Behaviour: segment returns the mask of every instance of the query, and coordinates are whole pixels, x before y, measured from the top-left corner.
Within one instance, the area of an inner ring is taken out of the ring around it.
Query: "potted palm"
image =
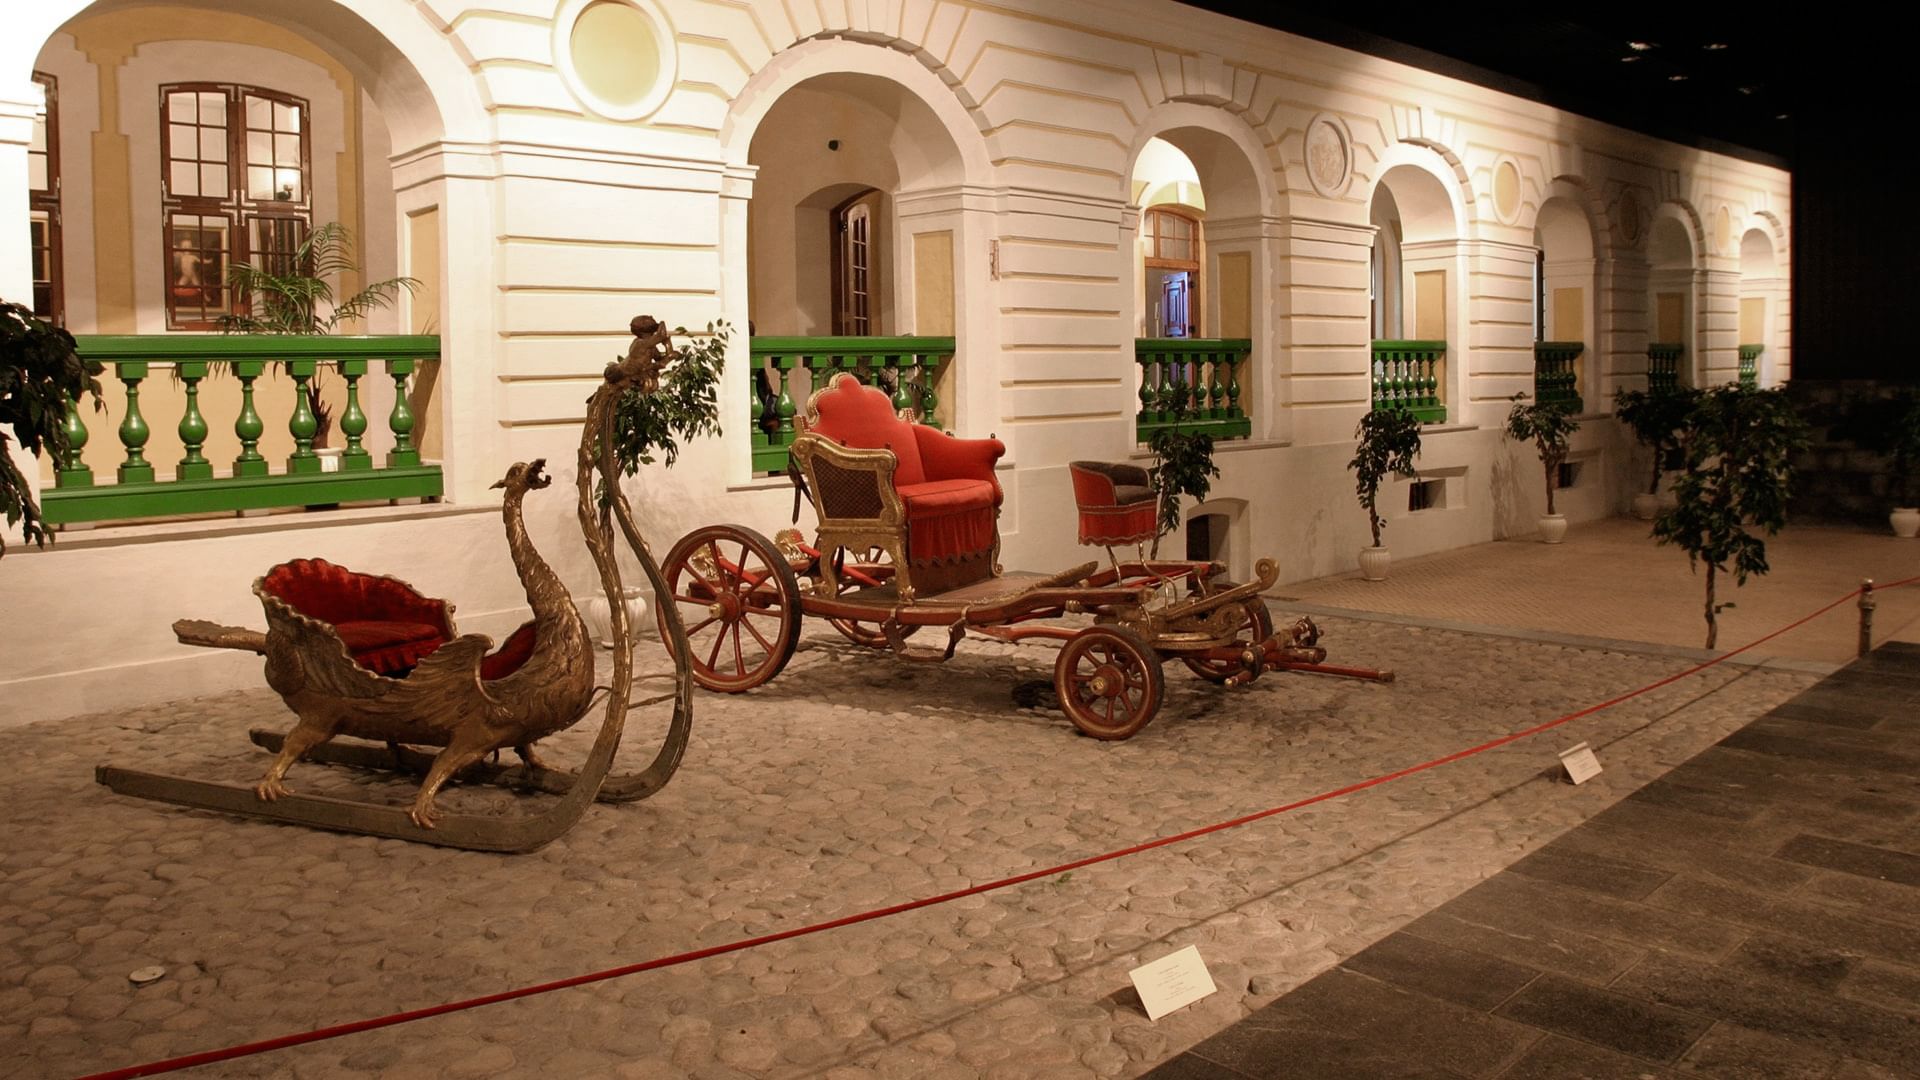
[[[9,526],[20,523],[24,540],[43,547],[49,536],[29,482],[17,467],[10,451],[14,444],[36,457],[49,452],[57,459],[69,449],[65,423],[69,408],[78,408],[81,399],[89,394],[100,409],[100,364],[80,358],[74,340],[66,330],[40,320],[26,307],[0,300],[0,507]],[[5,554],[5,534],[0,531],[0,557]]]
[[[1894,469],[1893,490],[1895,505],[1888,518],[1896,536],[1910,539],[1920,535],[1920,498],[1915,497],[1916,486],[1915,474],[1920,468],[1920,392],[1910,392],[1904,396],[1903,407],[1895,414],[1889,441],[1889,449]]]
[[[418,289],[418,279],[398,276],[369,284],[350,296],[336,299],[332,279],[342,275],[359,273],[349,230],[336,221],[312,230],[282,265],[255,265],[239,261],[228,268],[228,283],[249,304],[247,312],[219,317],[218,327],[225,334],[331,335],[343,323],[357,321],[396,302],[401,292]],[[333,423],[330,411],[321,399],[322,383],[317,373],[307,386],[308,406],[316,420],[314,446],[324,447]],[[328,469],[337,468],[338,454],[329,457]]]
[[[1555,501],[1560,469],[1568,454],[1571,435],[1580,427],[1567,405],[1553,401],[1524,404],[1525,393],[1513,396],[1514,404],[1507,419],[1504,433],[1512,440],[1533,443],[1543,468],[1546,491],[1546,512],[1539,522],[1542,542],[1553,544],[1563,542],[1568,522],[1557,511]]]
[[[1390,564],[1390,553],[1381,540],[1385,526],[1377,502],[1380,486],[1390,474],[1414,479],[1418,476],[1414,461],[1421,449],[1420,423],[1409,410],[1397,409],[1377,409],[1364,414],[1356,428],[1356,454],[1347,467],[1355,473],[1357,499],[1368,516],[1373,546],[1360,550],[1358,559],[1362,576],[1369,581],[1385,580]]]
[[[1688,413],[1693,407],[1700,391],[1690,388],[1675,388],[1666,390],[1619,390],[1615,397],[1615,413],[1619,420],[1626,424],[1638,443],[1647,448],[1651,456],[1650,482],[1646,492],[1633,495],[1632,512],[1639,520],[1650,521],[1659,513],[1661,506],[1659,487],[1662,476],[1679,450],[1679,439]]]

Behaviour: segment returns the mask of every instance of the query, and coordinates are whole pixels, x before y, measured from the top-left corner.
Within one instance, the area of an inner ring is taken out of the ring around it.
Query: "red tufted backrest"
[[[262,579],[262,590],[308,617],[337,626],[346,621],[391,621],[421,623],[448,632],[449,622],[445,602],[423,596],[404,583],[394,579],[355,572],[320,559],[297,559],[273,567]]]
[[[866,386],[850,373],[841,371],[833,377],[827,388],[814,395],[809,407],[819,418],[807,429],[851,449],[890,449],[899,461],[894,478],[896,486],[920,484],[927,479],[912,425],[896,416],[890,395],[878,388]]]

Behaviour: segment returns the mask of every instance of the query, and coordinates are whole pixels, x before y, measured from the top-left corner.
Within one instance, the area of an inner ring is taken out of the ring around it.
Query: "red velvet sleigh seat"
[[[925,425],[898,418],[889,395],[843,371],[807,403],[808,429],[790,449],[808,484],[819,519],[821,550],[882,548],[893,558],[901,600],[911,602],[915,595],[944,592],[995,575],[999,541],[996,521],[1003,494],[993,472],[1006,447],[997,439],[958,439]]]
[[[297,559],[273,567],[255,586],[263,600],[276,600],[301,615],[329,625],[359,665],[386,676],[404,674],[454,636],[449,606],[445,601],[425,597],[397,579],[355,572],[320,559]]]
[[[1147,470],[1134,465],[1077,460],[1069,465],[1079,517],[1079,543],[1091,545],[1141,544],[1153,539],[1158,530],[1157,499]]]

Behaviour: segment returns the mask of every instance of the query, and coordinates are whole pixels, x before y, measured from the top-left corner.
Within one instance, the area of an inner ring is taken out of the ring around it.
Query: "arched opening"
[[[948,128],[930,105],[898,81],[876,75],[839,72],[808,77],[785,89],[759,119],[747,146],[747,162],[756,169],[747,216],[747,287],[753,398],[753,471],[783,472],[787,449],[803,420],[805,400],[839,370],[893,390],[896,402],[925,422],[951,427],[955,417],[952,366],[962,323],[957,295],[962,249],[957,193],[966,175],[961,153]],[[890,340],[912,335],[911,343]]]
[[[1764,229],[1756,227],[1748,230],[1742,237],[1740,246],[1739,381],[1749,386],[1772,385],[1779,380],[1776,341],[1773,332],[1785,294],[1771,235]]]
[[[1454,308],[1461,278],[1459,245],[1460,225],[1454,204],[1441,180],[1430,170],[1414,164],[1396,164],[1382,173],[1369,201],[1369,220],[1375,231],[1369,267],[1372,350],[1372,399],[1374,408],[1407,408],[1425,422],[1444,422],[1449,398],[1447,348],[1455,327]]]
[[[1265,287],[1267,257],[1260,225],[1266,199],[1248,150],[1207,114],[1179,115],[1166,117],[1174,122],[1140,144],[1130,169],[1128,198],[1140,216],[1132,258],[1137,391],[1141,405],[1135,427],[1140,442],[1169,427],[1228,439],[1250,437],[1255,423],[1253,406],[1268,384],[1260,358],[1271,355],[1269,325],[1258,299]]]
[[[1649,289],[1647,310],[1649,315],[1648,380],[1650,389],[1669,389],[1683,385],[1694,385],[1693,367],[1697,362],[1695,339],[1696,286],[1693,235],[1679,212],[1665,207],[1653,224],[1648,241]]]
[[[1580,413],[1587,398],[1596,395],[1599,388],[1589,382],[1588,371],[1598,371],[1590,359],[1596,355],[1595,306],[1597,286],[1593,228],[1584,210],[1568,196],[1554,196],[1543,202],[1535,223],[1534,240],[1538,253],[1534,282],[1535,396],[1540,401],[1558,400]]]
[[[51,0],[34,11],[46,32],[0,47],[0,59],[31,71],[47,105],[27,239],[43,293],[73,333],[152,336],[219,332],[225,319],[261,313],[261,298],[236,289],[229,274],[240,263],[283,276],[312,273],[292,259],[301,242],[335,223],[351,235],[354,267],[321,274],[340,299],[375,281],[411,276],[421,285],[392,304],[333,324],[338,334],[437,333],[451,265],[465,290],[490,276],[491,248],[475,237],[475,250],[449,260],[438,224],[446,187],[420,159],[450,134],[449,116],[467,138],[485,117],[476,101],[446,101],[446,88],[470,80],[426,29],[345,3],[281,0],[234,3]],[[92,436],[68,463],[43,462],[42,484],[91,486],[95,477],[158,485],[286,476],[289,487],[260,497],[273,506],[304,506],[291,480],[331,468],[344,452],[375,472],[396,463],[431,471],[431,496],[443,492],[438,462],[452,395],[437,393],[440,348],[421,344],[396,381],[379,361],[318,360],[304,384],[317,389],[313,433],[306,432],[293,380],[231,375],[228,367],[177,363],[135,351],[108,372],[108,414],[84,417]],[[170,494],[158,492],[113,517],[172,516]],[[135,387],[147,434],[142,445],[115,431],[132,411]],[[406,190],[394,180],[396,152],[416,155]],[[492,334],[478,319],[453,336],[474,345]],[[434,70],[438,93],[421,73]],[[394,408],[403,385],[406,409]]]
[[[1217,562],[1227,568],[1228,577],[1237,582],[1250,580],[1251,560],[1248,535],[1249,521],[1245,511],[1249,503],[1240,499],[1225,498],[1209,500],[1194,507],[1188,513],[1184,529],[1184,558]]]

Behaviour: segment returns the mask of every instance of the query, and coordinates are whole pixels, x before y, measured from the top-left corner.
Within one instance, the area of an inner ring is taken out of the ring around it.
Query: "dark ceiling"
[[[1896,74],[1894,27],[1871,23],[1864,5],[1832,4],[1808,17],[1779,18],[1771,11],[1735,9],[1734,5],[1619,3],[1571,15],[1545,4],[1471,6],[1447,3],[1350,5],[1335,15],[1245,0],[1189,0],[1195,6],[1431,70],[1682,143],[1777,165],[1791,164],[1803,125],[1866,83],[1891,85]]]

